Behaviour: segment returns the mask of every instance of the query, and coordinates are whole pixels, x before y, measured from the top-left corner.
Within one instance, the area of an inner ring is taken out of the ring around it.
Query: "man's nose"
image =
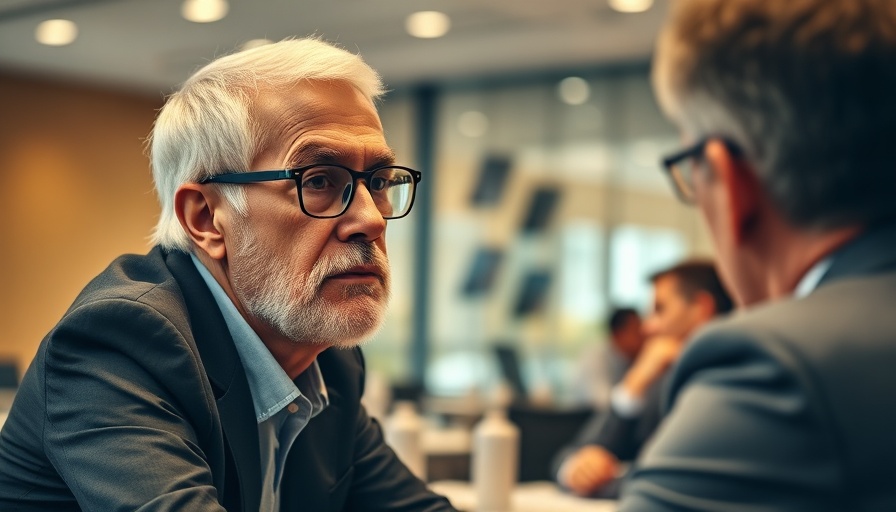
[[[340,218],[340,222],[337,232],[338,238],[343,241],[358,240],[372,241],[382,236],[386,226],[386,221],[376,204],[365,182],[358,180],[352,201],[345,213]]]

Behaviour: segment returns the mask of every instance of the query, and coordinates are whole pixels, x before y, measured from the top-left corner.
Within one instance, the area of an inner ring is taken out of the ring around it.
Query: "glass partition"
[[[604,318],[612,306],[632,306],[646,311],[650,300],[649,274],[691,254],[711,252],[695,210],[678,203],[657,163],[661,155],[678,147],[676,131],[660,116],[643,68],[561,79],[547,78],[487,85],[443,87],[437,96],[434,169],[424,177],[424,186],[432,187],[431,256],[429,282],[428,340],[410,341],[409,326],[415,306],[405,300],[411,296],[414,234],[414,217],[390,224],[388,237],[396,281],[392,309],[387,325],[366,350],[371,366],[398,380],[409,376],[407,349],[412,342],[429,343],[426,389],[437,396],[492,392],[502,377],[494,347],[513,347],[519,356],[524,382],[529,390],[550,391],[559,402],[571,396],[568,378],[577,356],[588,344],[604,342]],[[416,146],[412,95],[389,99],[381,110],[386,131],[402,162],[413,161],[412,149]]]

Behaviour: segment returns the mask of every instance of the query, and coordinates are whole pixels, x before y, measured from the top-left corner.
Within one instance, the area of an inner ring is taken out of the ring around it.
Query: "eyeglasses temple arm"
[[[226,173],[213,176],[204,179],[198,182],[202,184],[209,183],[234,183],[236,184],[291,179],[295,176],[293,170],[288,170],[263,171],[236,173]]]

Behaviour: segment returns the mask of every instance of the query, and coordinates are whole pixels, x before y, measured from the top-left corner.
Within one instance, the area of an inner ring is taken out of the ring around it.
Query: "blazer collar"
[[[234,485],[239,485],[242,511],[258,510],[261,496],[261,475],[258,431],[252,399],[245,373],[231,335],[211,293],[196,269],[188,254],[173,251],[165,254],[166,265],[179,284],[187,306],[192,331],[201,360],[215,395],[225,439],[236,466],[236,475],[226,475],[227,485],[222,490],[224,503],[232,502],[227,495]]]
[[[818,286],[820,287],[842,278],[874,274],[891,271],[896,271],[896,222],[891,221],[884,224],[879,224],[869,228],[859,236],[836,251],[832,256],[833,261],[830,268],[821,279]]]

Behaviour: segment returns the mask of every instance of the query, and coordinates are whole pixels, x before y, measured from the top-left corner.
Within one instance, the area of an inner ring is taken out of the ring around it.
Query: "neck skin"
[[[827,230],[799,229],[785,221],[773,210],[766,210],[765,222],[759,223],[765,228],[755,232],[748,239],[749,243],[742,244],[739,249],[749,270],[742,275],[753,277],[754,286],[741,282],[740,304],[749,305],[768,300],[784,298],[790,296],[805,274],[816,264],[859,235],[863,229],[859,225]]]
[[[329,347],[323,344],[303,343],[294,342],[265,323],[253,317],[238,299],[231,285],[230,274],[226,259],[219,260],[209,257],[201,248],[194,253],[209,271],[228,296],[244,319],[257,334],[279,364],[291,379],[295,379],[309,367],[320,353]]]

